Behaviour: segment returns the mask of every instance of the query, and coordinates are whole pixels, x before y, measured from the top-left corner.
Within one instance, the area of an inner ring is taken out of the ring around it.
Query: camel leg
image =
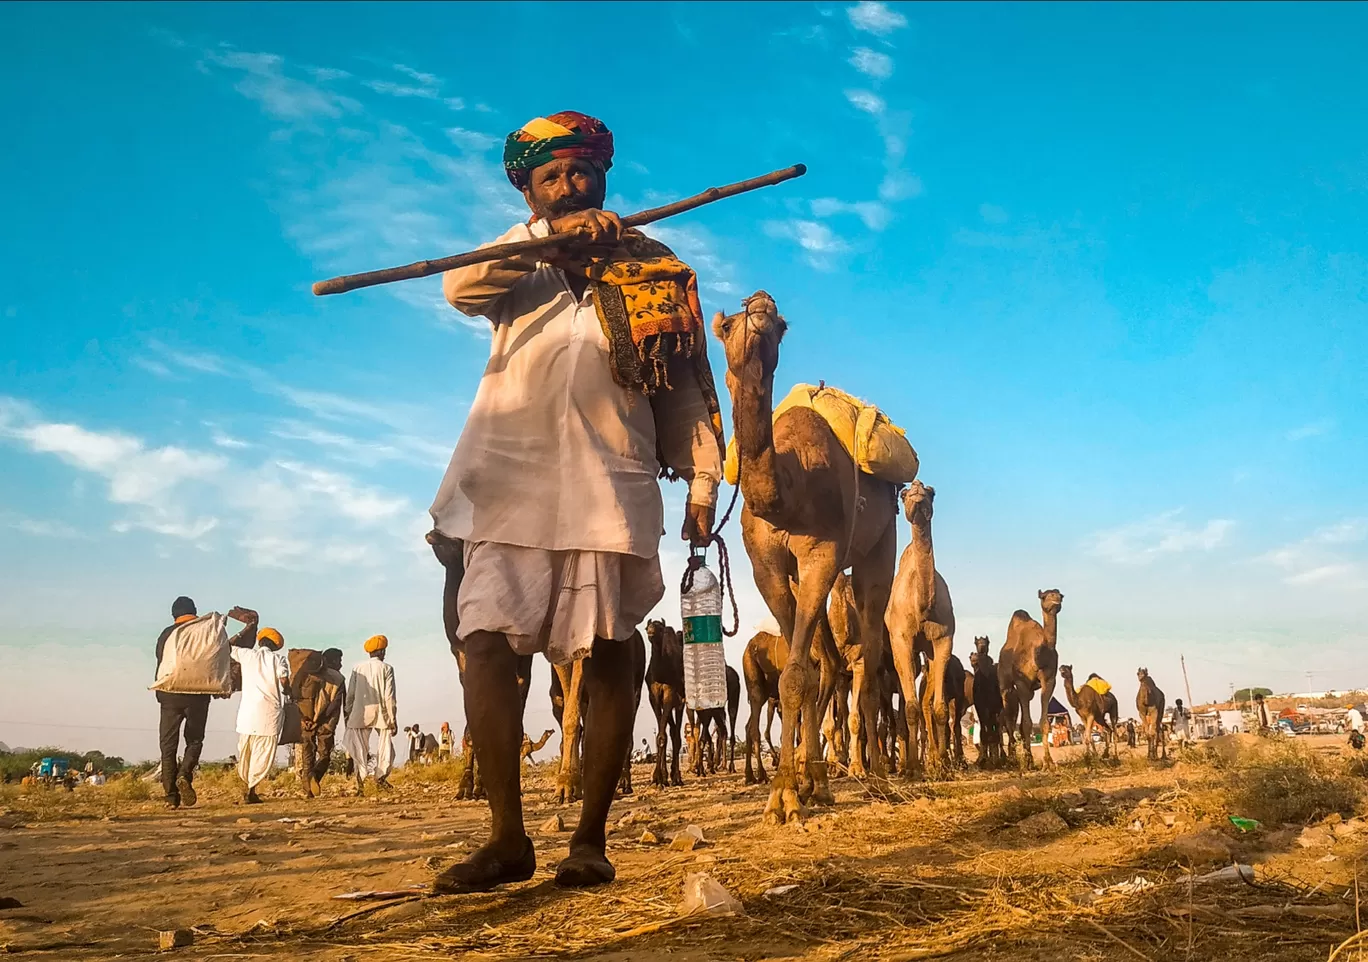
[[[760,736],[760,711],[768,701],[768,690],[763,678],[756,681],[748,680],[747,691],[750,708],[746,724],[745,784],[765,783],[768,779],[765,773]],[[754,754],[755,768],[751,763]]]
[[[1031,691],[1029,685],[1017,680],[1015,684],[1015,699],[1019,716],[1018,723],[1018,732],[1023,753],[1023,767],[1028,770],[1034,769],[1035,765],[1033,756],[1032,737],[1035,729],[1030,714],[1031,700]]]
[[[535,854],[524,828],[520,786],[520,752],[522,736],[521,702],[518,696],[518,657],[502,634],[475,631],[465,639],[467,684],[464,691],[466,714],[491,810],[490,840],[470,855],[465,861],[445,871],[434,883],[435,891],[453,893],[487,890],[499,884],[530,878],[535,870]]]
[[[669,777],[666,751],[671,704],[667,693],[662,692],[652,698],[657,724],[656,751],[656,760],[652,780],[654,786],[663,788],[669,784]]]
[[[938,634],[929,638],[932,646],[932,656],[929,663],[925,708],[927,719],[929,750],[934,752],[931,764],[936,769],[942,771],[948,767],[951,751],[951,713],[948,694],[946,690],[946,676],[954,638]]]
[[[893,660],[901,691],[902,707],[899,729],[902,758],[902,776],[910,781],[920,775],[920,758],[917,752],[916,742],[919,737],[920,719],[920,706],[917,696],[914,651],[914,639],[905,633],[890,626]]]
[[[632,700],[632,660],[622,641],[595,639],[592,655],[576,664],[583,664],[582,677],[590,712],[589,724],[584,727],[584,793],[579,822],[571,838],[569,855],[557,868],[556,883],[563,886],[580,887],[612,881],[616,873],[606,857],[606,821],[621,774],[623,761],[632,739],[634,707]],[[567,690],[567,718],[571,713],[571,693]]]
[[[1055,678],[1052,675],[1040,678],[1041,688],[1041,716],[1043,759],[1045,769],[1053,769],[1055,764],[1050,751],[1049,738],[1049,706],[1056,683]]]
[[[678,787],[683,785],[680,763],[682,735],[681,731],[683,722],[684,708],[683,703],[675,703],[672,709],[672,721],[670,727],[672,744],[670,778],[670,785]]]
[[[583,672],[583,658],[568,665],[557,665],[552,668],[559,676],[564,696],[564,706],[562,718],[562,746],[560,770],[558,776],[556,800],[561,804],[568,804],[580,798],[581,792],[581,762],[579,748],[582,719],[581,715]]]

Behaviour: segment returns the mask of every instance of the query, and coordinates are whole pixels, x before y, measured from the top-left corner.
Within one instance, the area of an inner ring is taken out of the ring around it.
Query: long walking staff
[[[317,282],[312,287],[313,293],[319,296],[345,292],[392,282],[434,275],[451,269],[523,254],[545,251],[573,242],[580,236],[578,231],[546,237],[486,247],[478,250],[433,260],[424,260],[403,266],[337,277]],[[624,228],[639,227],[679,214],[716,201],[799,177],[807,173],[806,165],[800,164],[761,176],[721,187],[715,187],[693,196],[666,205],[623,217],[621,221]]]

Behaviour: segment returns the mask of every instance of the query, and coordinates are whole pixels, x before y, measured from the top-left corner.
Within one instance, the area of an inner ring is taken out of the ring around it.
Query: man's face
[[[551,220],[581,211],[602,208],[606,189],[604,175],[595,164],[585,158],[561,158],[536,168],[531,173],[524,195],[530,209],[542,219]]]

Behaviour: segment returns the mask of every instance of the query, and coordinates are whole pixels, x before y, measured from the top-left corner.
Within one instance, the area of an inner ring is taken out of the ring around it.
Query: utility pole
[[[1229,685],[1231,693],[1231,705],[1237,707],[1241,707],[1236,703],[1235,694],[1235,687],[1232,681]]]
[[[1191,692],[1187,674],[1184,655],[1180,654],[1180,662],[1184,679],[1188,707],[1190,711],[1193,704]]]

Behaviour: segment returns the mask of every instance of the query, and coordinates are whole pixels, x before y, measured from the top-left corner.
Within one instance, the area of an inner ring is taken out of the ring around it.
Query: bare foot
[[[488,891],[502,884],[525,881],[533,876],[536,866],[535,853],[531,839],[524,836],[522,840],[522,851],[512,854],[490,843],[474,851],[465,861],[454,866],[437,876],[433,883],[433,894],[463,894]]]
[[[559,864],[556,871],[555,881],[558,886],[573,888],[586,887],[612,882],[615,878],[615,870],[601,849],[588,845],[572,846],[570,855]]]

